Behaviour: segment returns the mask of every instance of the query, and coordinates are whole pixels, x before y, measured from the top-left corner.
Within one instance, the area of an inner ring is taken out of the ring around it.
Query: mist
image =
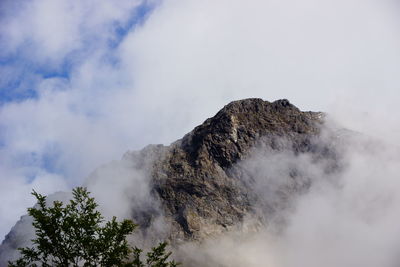
[[[186,266],[245,266],[256,267],[260,266],[283,267],[306,266],[398,266],[400,260],[398,254],[400,235],[398,227],[399,192],[398,165],[400,158],[400,150],[379,140],[350,131],[343,137],[341,128],[336,128],[335,134],[324,135],[317,141],[329,145],[334,144],[335,159],[317,158],[312,154],[307,153],[295,154],[292,150],[270,151],[257,147],[251,157],[238,164],[241,171],[247,172],[259,197],[258,205],[265,220],[263,224],[250,227],[245,225],[252,225],[252,218],[245,220],[244,227],[207,240],[201,243],[191,242],[182,245],[177,252],[178,257]],[[335,168],[330,168],[336,160]]]

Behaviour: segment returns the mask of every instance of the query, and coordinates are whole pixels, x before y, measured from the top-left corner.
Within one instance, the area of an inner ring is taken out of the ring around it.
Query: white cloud
[[[394,143],[398,143],[393,132],[398,133],[398,118],[396,105],[400,98],[398,76],[400,60],[397,10],[390,1],[364,0],[309,0],[227,1],[166,0],[159,4],[143,25],[133,28],[114,51],[107,43],[115,38],[115,25],[125,25],[138,1],[65,1],[35,0],[14,4],[13,13],[4,18],[0,31],[7,42],[2,43],[2,55],[17,52],[27,61],[51,70],[60,68],[67,57],[73,63],[69,78],[35,78],[33,84],[23,85],[38,91],[38,99],[3,105],[0,111],[0,127],[4,145],[1,149],[0,156],[4,163],[0,175],[0,187],[8,188],[9,194],[2,195],[1,199],[14,199],[12,206],[16,213],[2,205],[0,216],[10,218],[0,229],[0,235],[4,235],[12,224],[32,202],[28,193],[35,182],[27,181],[26,176],[32,173],[47,173],[42,157],[55,147],[57,154],[55,164],[61,173],[47,175],[56,177],[51,187],[55,190],[78,184],[98,165],[120,157],[125,150],[141,147],[149,143],[167,143],[179,138],[231,100],[246,97],[261,97],[267,100],[287,98],[302,109],[327,110],[349,125],[376,135],[383,134]],[[3,71],[12,79],[22,66],[14,66]],[[36,154],[37,161],[21,162],[21,156]],[[373,118],[360,119],[367,110],[373,114]],[[0,84],[5,84],[8,78],[1,77]]]
[[[115,39],[115,26],[125,26],[134,9],[141,1],[118,1],[118,2],[106,0],[98,1],[87,0],[87,1],[72,1],[59,0],[55,1],[43,0],[33,0],[31,1],[17,1],[10,6],[9,14],[6,7],[4,7],[5,16],[2,21],[1,32],[4,37],[7,41],[2,44],[2,54],[17,53],[22,55],[37,64],[41,64],[45,68],[58,68],[71,53],[78,53],[80,57],[74,57],[75,60],[80,60],[83,55],[89,54],[94,50],[106,45],[108,41]]]
[[[336,155],[340,160],[339,168],[332,172],[326,172],[326,160],[317,160],[310,154],[296,155],[290,151],[271,151],[267,154],[265,149],[258,150],[248,159],[236,166],[250,176],[261,207],[266,206],[268,212],[263,213],[266,217],[267,223],[255,229],[234,231],[208,240],[200,244],[196,242],[181,244],[176,255],[189,266],[228,266],[232,267],[247,266],[256,267],[260,266],[283,267],[308,266],[312,267],[325,266],[381,266],[390,267],[399,265],[398,249],[400,232],[398,227],[399,215],[397,211],[400,204],[398,172],[399,149],[364,136],[348,135],[335,145]],[[306,179],[311,181],[307,190],[297,190],[307,184]],[[322,140],[325,145],[332,141],[324,136]],[[294,169],[299,177],[290,176]]]

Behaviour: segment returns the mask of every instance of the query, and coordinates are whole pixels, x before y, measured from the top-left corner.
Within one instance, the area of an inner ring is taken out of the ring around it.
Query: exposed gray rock
[[[249,157],[253,148],[262,146],[266,149],[280,150],[289,148],[297,153],[308,152],[328,154],[328,150],[320,146],[314,141],[320,132],[323,114],[318,112],[302,112],[286,100],[279,100],[272,103],[258,99],[247,99],[233,102],[227,105],[213,117],[209,119],[178,141],[167,147],[159,146],[145,149],[142,154],[153,153],[161,156],[153,161],[152,171],[154,196],[160,200],[166,217],[170,219],[172,226],[170,240],[200,239],[223,232],[239,225],[244,222],[245,217],[259,217],[254,208],[258,198],[247,179],[242,179],[241,175],[233,168],[235,164]]]
[[[143,229],[148,229],[156,219],[162,215],[170,227],[166,237],[174,243],[186,240],[200,240],[236,228],[244,227],[247,222],[246,218],[254,218],[255,225],[265,223],[274,212],[273,204],[269,203],[262,203],[252,182],[251,173],[238,168],[243,161],[250,158],[255,148],[265,152],[289,150],[295,154],[308,153],[314,155],[315,159],[329,159],[326,171],[334,171],[338,166],[334,145],[322,142],[318,140],[324,120],[324,114],[319,112],[303,112],[286,100],[271,102],[253,98],[232,102],[181,139],[168,146],[158,145],[150,145],[139,151],[127,152],[122,160],[131,162],[133,168],[148,172],[152,197],[159,203],[159,207],[153,209],[136,207],[132,212],[132,218],[141,225]],[[282,201],[288,201],[290,195],[307,189],[310,181],[302,177],[302,173],[295,168],[289,172],[292,180],[283,195]],[[5,258],[4,250],[12,245],[17,248],[19,235],[12,230],[0,248],[0,258]]]

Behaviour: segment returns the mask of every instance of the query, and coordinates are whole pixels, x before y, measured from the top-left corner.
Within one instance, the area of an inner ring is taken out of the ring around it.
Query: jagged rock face
[[[207,120],[181,139],[167,147],[161,145],[148,147],[139,153],[127,154],[127,157],[138,163],[137,167],[144,163],[143,159],[157,157],[150,163],[152,180],[153,194],[160,202],[166,217],[170,221],[172,228],[170,235],[170,240],[200,239],[226,231],[243,223],[246,216],[258,216],[254,205],[257,200],[257,196],[251,186],[232,167],[238,162],[247,158],[255,146],[263,146],[269,149],[283,149],[282,140],[287,140],[295,153],[321,151],[313,141],[319,133],[322,122],[322,113],[310,112],[302,112],[286,100],[279,100],[272,103],[258,99],[247,99],[233,102],[226,106],[213,117]],[[134,218],[140,221],[141,218]]]
[[[150,145],[139,151],[125,153],[121,162],[128,163],[134,169],[146,172],[150,181],[151,195],[155,201],[143,208],[135,206],[131,213],[133,220],[151,232],[153,222],[161,216],[170,227],[166,237],[173,243],[188,240],[198,240],[237,228],[245,228],[246,218],[253,218],[256,223],[264,223],[273,211],[272,207],[259,213],[257,204],[260,200],[251,183],[251,179],[236,166],[251,156],[255,148],[260,148],[266,152],[288,149],[296,153],[310,153],[319,158],[331,158],[334,166],[336,161],[332,147],[317,142],[323,122],[323,114],[318,112],[303,112],[285,100],[279,100],[272,103],[261,99],[246,99],[229,103],[213,117],[209,119],[179,140],[169,146],[157,145]],[[7,249],[20,247],[17,241],[21,236],[16,228],[8,236],[0,247],[0,266]],[[293,183],[285,194],[291,194],[304,189],[309,184],[298,178],[300,175],[293,169]],[[262,205],[269,207],[268,202]],[[155,207],[152,203],[158,203]]]
[[[319,129],[317,124],[322,113],[302,112],[286,100],[280,100],[270,103],[261,99],[245,99],[247,100],[236,101],[231,103],[226,106],[212,118],[205,121],[202,125],[197,127],[190,133],[183,138],[181,147],[185,152],[189,154],[189,160],[198,165],[210,158],[223,168],[228,168],[243,157],[260,137],[270,137],[272,142],[273,136],[287,137],[291,138],[293,142],[297,142],[300,135],[308,135],[318,133]],[[301,149],[300,146],[295,149]]]

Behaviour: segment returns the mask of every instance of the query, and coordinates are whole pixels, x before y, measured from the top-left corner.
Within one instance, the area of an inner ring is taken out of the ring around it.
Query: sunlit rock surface
[[[255,98],[231,102],[220,110],[215,116],[209,119],[179,140],[168,146],[160,145],[150,145],[139,151],[128,151],[120,161],[131,168],[146,174],[148,181],[150,194],[154,205],[136,205],[130,210],[131,218],[141,226],[143,237],[158,235],[157,229],[163,228],[163,238],[170,240],[172,244],[192,240],[200,241],[210,236],[214,236],[233,229],[242,229],[246,231],[257,231],[257,225],[266,224],[277,210],[285,208],[290,201],[291,196],[302,192],[309,187],[310,179],[294,166],[289,172],[291,178],[275,191],[279,191],[273,201],[260,197],[255,188],[256,184],[252,172],[240,167],[242,162],[251,159],[255,152],[267,154],[287,150],[296,155],[306,153],[312,155],[315,161],[322,160],[327,161],[326,172],[335,171],[339,166],[335,151],[335,134],[329,134],[331,142],[321,142],[320,138],[324,124],[324,114],[319,112],[303,112],[286,100],[270,102]],[[19,222],[7,236],[0,248],[0,266],[4,266],[9,251],[21,246],[24,234],[17,231]],[[97,179],[93,174],[88,180],[89,191],[91,182]],[[155,222],[164,226],[154,227]]]

